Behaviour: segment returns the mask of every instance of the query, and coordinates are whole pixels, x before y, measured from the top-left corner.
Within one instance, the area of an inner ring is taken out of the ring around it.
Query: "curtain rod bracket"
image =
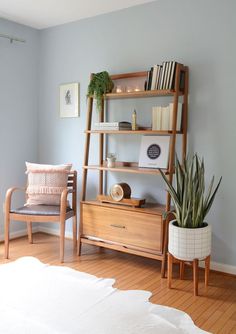
[[[1,34],[0,32],[0,38],[5,38],[10,40],[10,44],[11,43],[15,42],[13,41],[25,43],[26,41],[26,40],[13,36],[8,35],[4,34]]]

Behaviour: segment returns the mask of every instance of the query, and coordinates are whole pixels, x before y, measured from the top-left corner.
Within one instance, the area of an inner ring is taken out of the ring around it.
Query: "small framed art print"
[[[142,136],[141,143],[139,161],[139,167],[150,168],[162,168],[166,169],[168,167],[169,149],[170,141],[170,137],[168,136]]]
[[[80,112],[79,107],[79,83],[67,83],[69,84],[64,84],[60,85],[60,117],[64,118],[69,117],[79,117]]]

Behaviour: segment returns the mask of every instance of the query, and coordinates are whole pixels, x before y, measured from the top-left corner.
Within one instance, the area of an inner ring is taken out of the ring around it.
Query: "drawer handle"
[[[116,228],[120,228],[125,229],[126,227],[122,225],[114,224],[109,225]]]

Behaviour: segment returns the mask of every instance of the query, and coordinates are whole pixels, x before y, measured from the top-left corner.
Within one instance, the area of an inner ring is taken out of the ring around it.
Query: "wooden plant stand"
[[[172,269],[173,263],[180,263],[180,279],[184,279],[184,271],[185,263],[191,263],[193,267],[193,274],[194,292],[194,296],[198,296],[198,271],[199,259],[195,259],[192,261],[186,261],[180,260],[175,258],[172,254],[168,253],[168,265],[167,280],[168,288],[171,288],[172,274]],[[208,286],[209,279],[210,265],[210,255],[203,259],[204,262],[205,260],[205,287]]]

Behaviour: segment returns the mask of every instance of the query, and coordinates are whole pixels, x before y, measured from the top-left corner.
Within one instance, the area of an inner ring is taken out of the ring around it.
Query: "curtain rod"
[[[16,37],[10,35],[2,34],[0,32],[0,38],[4,38],[9,39],[11,43],[14,41],[18,42],[22,42],[22,43],[26,42],[26,40]]]

